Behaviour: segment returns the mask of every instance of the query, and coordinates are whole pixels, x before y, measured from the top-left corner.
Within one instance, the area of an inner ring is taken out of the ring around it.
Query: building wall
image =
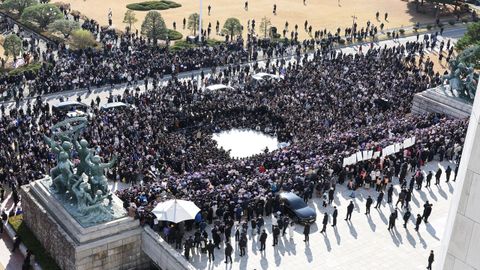
[[[441,253],[436,256],[435,269],[454,270],[480,270],[480,96],[480,84],[479,84],[472,110],[457,178],[457,189],[454,194],[451,204],[442,243]]]

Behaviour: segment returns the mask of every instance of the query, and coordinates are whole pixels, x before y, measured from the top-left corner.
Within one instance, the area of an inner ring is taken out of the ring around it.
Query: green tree
[[[187,28],[192,31],[194,36],[196,36],[196,32],[198,28],[199,24],[199,14],[197,13],[192,13],[188,18]]]
[[[123,23],[128,24],[129,28],[128,28],[130,32],[132,28],[132,24],[136,23],[138,20],[135,15],[135,13],[131,10],[127,10],[124,16]]]
[[[228,18],[225,22],[223,28],[223,32],[230,35],[230,39],[233,40],[233,37],[236,35],[240,35],[242,32],[242,26],[237,18]]]
[[[164,21],[159,12],[155,11],[149,11],[146,16],[144,22],[142,23],[141,30],[142,35],[146,36],[147,38],[152,39],[154,44],[156,45],[158,40],[165,40],[167,36],[167,29]]]
[[[49,31],[54,32],[60,32],[66,39],[70,36],[72,32],[78,29],[80,29],[80,27],[79,23],[74,21],[62,19],[58,20],[57,20],[50,24],[48,26]]]
[[[7,60],[9,56],[13,56],[15,61],[18,55],[22,53],[23,49],[22,45],[22,41],[18,36],[14,34],[9,34],[4,40],[3,45],[4,49],[4,53],[7,58]]]
[[[468,47],[469,47],[473,45],[480,45],[480,22],[475,22],[477,23],[473,23],[468,26],[467,31],[461,39],[460,38],[456,44],[456,47],[457,51],[462,51]]]
[[[83,49],[96,46],[96,41],[93,35],[90,31],[82,29],[78,29],[72,32],[72,37],[73,45],[78,49]]]
[[[269,18],[265,17],[263,17],[260,24],[260,28],[262,33],[263,33],[265,39],[270,31],[271,24],[271,20]]]
[[[56,20],[63,18],[63,13],[59,9],[59,8],[52,4],[39,4],[33,6],[27,7],[24,11],[21,16],[21,20],[27,22],[33,22],[37,24],[41,29],[45,29],[48,25]]]
[[[17,14],[22,14],[25,8],[38,4],[38,1],[36,0],[7,0],[0,6],[10,12],[16,11],[19,13]]]

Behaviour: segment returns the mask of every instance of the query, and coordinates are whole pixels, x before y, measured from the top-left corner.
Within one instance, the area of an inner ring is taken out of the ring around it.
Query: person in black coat
[[[332,214],[332,227],[335,227],[337,222],[338,211],[336,207],[337,206],[334,206],[334,210]]]
[[[431,213],[433,204],[430,204],[427,200],[426,203],[424,205],[424,209],[423,214],[422,216],[426,224],[427,222],[428,224],[428,219]]]
[[[430,187],[432,176],[433,178],[433,174],[432,171],[430,171],[427,176],[426,179],[426,186],[424,187]]]
[[[241,257],[245,255],[246,255],[247,238],[245,237],[241,237],[239,243],[240,251],[240,255]]]
[[[207,245],[208,256],[209,262],[214,261],[215,259],[214,250],[215,252],[215,246],[212,242],[212,240],[209,240],[209,243]]]
[[[331,188],[328,193],[328,203],[331,204],[332,204],[332,203],[334,199],[334,190],[335,189]]]
[[[438,169],[435,175],[436,179],[435,185],[439,185],[440,183],[440,178],[442,174],[442,172],[441,168],[438,168]]]
[[[265,250],[267,237],[268,236],[265,230],[263,230],[260,237],[260,242],[261,244],[260,251],[264,251]]]
[[[304,242],[309,242],[310,226],[310,224],[305,224],[303,233],[305,237]]]
[[[383,199],[384,193],[385,192],[381,191],[380,192],[378,195],[377,199],[377,203],[375,207],[377,209],[381,207],[381,204]]]
[[[347,214],[345,220],[348,221],[346,220],[351,220],[351,216],[353,212],[354,206],[353,201],[350,201],[350,203],[347,207]]]
[[[430,270],[432,269],[432,265],[434,261],[434,252],[432,249],[428,258],[428,264],[427,269]]]
[[[397,218],[397,211],[395,211],[397,210],[393,211],[389,217],[389,221],[388,230],[390,230],[394,228],[395,226],[395,222]]]
[[[189,260],[190,254],[191,245],[189,240],[187,240],[186,242],[185,240],[184,247],[184,255],[187,261]]]
[[[278,238],[280,234],[280,230],[278,226],[274,226],[273,231],[273,245],[271,246],[276,246],[278,243]]]
[[[366,210],[365,215],[369,215],[370,213],[370,208],[373,203],[373,198],[372,200],[371,196],[368,196],[367,200],[366,201]]]
[[[406,211],[403,216],[404,224],[403,223],[404,228],[408,228],[406,227],[409,219],[411,215],[411,213],[407,207]]]
[[[225,263],[228,263],[228,260],[230,260],[230,263],[233,263],[232,258],[231,256],[233,252],[233,248],[231,244],[229,243],[231,242],[226,242],[225,253]]]
[[[390,185],[390,186],[387,191],[387,203],[392,203],[393,191],[394,190],[393,185]]]
[[[415,221],[416,226],[415,229],[417,232],[422,221],[422,216],[419,214],[417,214],[416,223]]]
[[[326,213],[324,213],[323,222],[322,220],[323,227],[320,233],[322,233],[326,232],[326,228],[328,223],[328,214]]]
[[[448,166],[445,172],[446,174],[446,180],[447,184],[449,182],[452,170],[450,166]]]

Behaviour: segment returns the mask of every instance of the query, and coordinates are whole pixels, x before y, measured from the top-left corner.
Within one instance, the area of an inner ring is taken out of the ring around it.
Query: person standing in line
[[[337,208],[335,207],[337,206],[334,206],[334,210],[332,214],[332,227],[336,227],[338,212]]]
[[[404,228],[407,228],[407,224],[409,219],[411,215],[411,213],[407,207],[406,211],[403,216],[404,224],[403,223]]]
[[[319,232],[322,233],[326,232],[326,228],[328,223],[328,214],[326,213],[324,213],[323,222],[322,220],[323,227],[321,231]]]
[[[240,252],[240,257],[244,256],[245,254],[246,256],[246,251],[247,241],[246,236],[242,236],[239,242]]]
[[[415,223],[416,225],[415,230],[418,231],[419,229],[419,227],[422,221],[422,216],[419,214],[417,214],[416,222]]]
[[[395,226],[395,222],[397,218],[397,212],[398,211],[394,210],[389,217],[389,219],[388,230],[392,230]]]
[[[372,200],[371,196],[368,196],[367,200],[366,201],[366,210],[365,215],[369,215],[370,213],[370,208],[373,203],[373,198]]]
[[[260,251],[265,251],[267,236],[268,236],[265,230],[266,229],[264,229],[261,234],[260,237],[260,242],[261,244]]]
[[[430,171],[427,176],[426,179],[426,186],[424,187],[430,187],[432,176],[433,178],[433,173],[434,172]]]
[[[377,203],[375,207],[377,209],[379,209],[381,207],[382,199],[383,201],[384,191],[383,193],[382,189],[378,195],[377,199]]]
[[[210,16],[211,11],[211,7],[209,4],[208,6],[208,16]]]
[[[353,212],[354,206],[353,201],[350,201],[350,203],[347,207],[347,214],[345,219],[346,221],[350,221],[351,219],[352,214]]]
[[[447,166],[447,168],[445,172],[446,174],[446,183],[447,183],[449,182],[452,170],[450,166]]]
[[[274,226],[273,231],[273,245],[271,246],[275,246],[278,245],[278,239],[280,234],[280,230],[278,226]]]
[[[232,262],[233,264],[232,258],[231,256],[233,252],[233,248],[229,241],[226,242],[225,253],[225,262],[227,265],[228,261],[229,259],[231,264]]]
[[[215,246],[212,242],[212,240],[209,240],[209,243],[207,245],[208,256],[209,262],[214,261],[215,259],[214,250],[215,252]]]
[[[442,174],[442,172],[441,168],[438,168],[438,169],[435,175],[436,179],[435,185],[439,185],[440,183],[440,178]]]
[[[393,184],[391,185],[390,186],[387,191],[387,203],[391,204],[392,203],[393,191],[394,191]]]
[[[304,242],[308,243],[309,241],[310,228],[310,224],[305,224],[303,233],[305,237]]]
[[[432,269],[432,265],[434,261],[434,252],[432,249],[428,258],[428,265],[426,269],[430,270]]]

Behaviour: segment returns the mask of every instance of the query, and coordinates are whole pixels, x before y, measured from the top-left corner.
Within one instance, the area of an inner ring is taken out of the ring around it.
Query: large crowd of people
[[[108,101],[121,101],[135,106],[113,111],[100,111],[98,102],[93,102],[89,124],[82,135],[96,152],[105,159],[118,155],[118,162],[108,173],[109,179],[131,183],[131,187],[117,192],[129,212],[144,224],[155,225],[170,242],[183,244],[183,229],[157,223],[150,211],[162,200],[169,197],[191,200],[202,210],[195,224],[199,229],[195,237],[184,242],[190,246],[204,239],[206,250],[211,250],[212,243],[206,244],[207,239],[211,238],[215,247],[237,232],[239,241],[244,238],[241,229],[232,231],[235,222],[255,220],[255,226],[260,234],[262,216],[284,211],[275,194],[279,191],[292,191],[308,201],[316,193],[323,194],[343,183],[353,190],[366,185],[374,185],[381,192],[397,177],[404,188],[411,191],[406,175],[407,169],[413,171],[434,158],[459,161],[468,121],[452,119],[440,115],[416,116],[409,114],[414,94],[442,83],[441,74],[433,72],[433,63],[424,56],[425,41],[412,42],[394,47],[372,48],[354,55],[345,54],[323,47],[315,51],[313,58],[298,58],[300,62],[286,62],[280,59],[267,61],[265,71],[282,74],[282,79],[253,84],[251,77],[260,68],[237,65],[249,57],[240,40],[237,44],[197,48],[176,52],[154,48],[144,39],[131,35],[112,40],[120,42],[100,52],[91,50],[75,53],[64,48],[58,50],[58,58],[51,56],[30,85],[32,96],[76,88],[86,88],[160,77],[167,73],[232,64],[202,81],[172,79],[165,85],[154,83],[154,89],[141,93],[132,86],[119,96],[111,96]],[[2,106],[0,122],[0,182],[14,188],[45,176],[55,164],[55,157],[41,137],[64,116],[51,114],[49,105],[38,98],[29,104],[27,109],[19,108],[6,112]],[[211,133],[232,128],[255,129],[275,136],[290,145],[281,149],[242,159],[231,159],[227,150],[218,149]],[[417,139],[415,145],[399,153],[343,167],[343,158],[360,150],[378,150],[413,136]],[[234,88],[209,93],[198,85],[217,83],[231,84]],[[290,224],[287,218],[276,216],[275,223]],[[207,223],[216,224],[210,234],[204,230]],[[187,230],[193,227],[194,221],[186,223]]]

